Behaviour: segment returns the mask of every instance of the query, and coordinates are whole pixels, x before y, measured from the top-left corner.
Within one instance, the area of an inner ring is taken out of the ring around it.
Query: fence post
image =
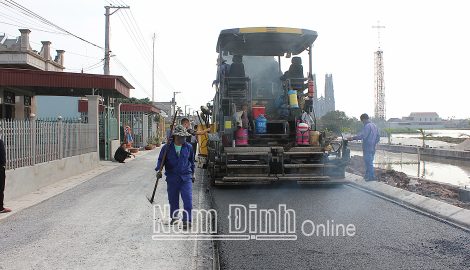
[[[86,95],[86,96],[88,100],[88,121],[89,125],[93,127],[95,133],[94,138],[94,142],[95,146],[94,147],[96,150],[99,157],[99,113],[98,109],[99,101],[99,96],[97,95]]]
[[[142,114],[142,146],[146,146],[149,138],[149,125],[148,120],[149,118],[147,114]]]
[[[59,116],[58,119],[58,137],[59,155],[59,159],[65,158],[64,157],[64,153],[63,148],[64,144],[63,143],[64,125],[63,120],[61,116]]]
[[[36,125],[36,116],[35,114],[31,114],[30,117],[30,125],[31,133],[30,131],[31,137],[31,153],[32,155],[31,164],[33,167],[36,163],[36,151],[37,147],[36,142],[36,132],[37,134]]]

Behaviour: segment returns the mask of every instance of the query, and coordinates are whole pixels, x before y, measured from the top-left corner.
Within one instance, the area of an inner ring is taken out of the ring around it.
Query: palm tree
[[[432,134],[427,134],[424,129],[421,128],[417,130],[420,132],[422,141],[423,141],[422,147],[425,148],[426,146],[425,142],[427,137],[432,137]]]

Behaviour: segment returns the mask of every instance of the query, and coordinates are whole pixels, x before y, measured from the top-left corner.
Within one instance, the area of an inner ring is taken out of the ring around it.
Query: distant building
[[[408,116],[400,118],[402,119],[396,118],[391,118],[387,121],[389,128],[406,128],[415,129],[422,128],[429,129],[444,128],[444,123],[436,112],[413,112]]]
[[[42,47],[40,52],[33,50],[30,46],[29,39],[30,29],[19,29],[21,36],[11,39],[8,38],[4,35],[0,35],[0,66],[6,68],[17,68],[48,71],[62,71],[65,69],[64,65],[64,50],[56,50],[57,53],[53,60],[51,53],[51,41],[42,41]]]
[[[439,123],[440,124],[442,120],[436,112],[412,112],[407,118],[416,123],[420,123],[429,124]]]
[[[328,112],[335,111],[335,100],[333,82],[332,74],[326,74],[325,77],[325,90],[324,92],[325,96],[318,97],[317,91],[315,91],[314,95],[314,105],[316,117],[320,118],[321,117],[328,113]],[[316,78],[315,74],[313,78],[314,80],[314,89],[316,90],[317,89],[316,84]]]
[[[37,70],[59,72],[64,71],[64,50],[56,50],[56,54],[53,58],[51,54],[51,41],[42,41],[42,46],[39,52],[31,48],[29,40],[30,29],[19,29],[20,36],[13,38],[9,38],[4,34],[0,34],[0,68],[10,68],[28,70]],[[29,118],[31,114],[37,114],[37,106],[52,109],[57,108],[50,103],[42,104],[38,104],[37,99],[33,91],[28,90],[24,91],[18,91],[11,87],[5,86],[0,88],[0,118],[9,119],[25,119]],[[48,115],[44,115],[39,117],[56,117],[62,114],[60,111]],[[66,99],[68,97],[60,97]]]
[[[171,117],[173,114],[174,113],[173,110],[175,103],[174,104],[171,100],[170,102],[153,102],[153,105],[158,108],[163,112],[165,117]],[[166,119],[168,120],[166,121],[172,121],[170,120]]]
[[[445,128],[462,129],[469,129],[470,127],[470,119],[449,119],[447,120],[443,120],[443,125],[444,123]]]

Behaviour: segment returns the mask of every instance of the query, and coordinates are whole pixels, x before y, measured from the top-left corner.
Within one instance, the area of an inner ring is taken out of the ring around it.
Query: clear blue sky
[[[319,35],[314,48],[314,71],[317,75],[319,90],[323,91],[325,73],[333,73],[337,109],[345,111],[349,115],[358,117],[363,112],[373,113],[373,53],[377,46],[377,31],[371,28],[379,19],[386,27],[382,32],[382,47],[384,52],[387,117],[401,117],[413,111],[436,111],[443,117],[470,118],[468,102],[470,90],[468,77],[470,58],[470,38],[467,34],[470,21],[468,0],[430,1],[418,0],[410,1],[360,0],[356,1],[338,0],[323,1],[307,0],[294,0],[282,3],[267,1],[240,0],[235,4],[229,1],[188,1],[98,0],[65,1],[53,0],[16,0],[21,4],[68,30],[100,45],[104,45],[104,5],[109,2],[129,4],[142,33],[145,46],[151,50],[151,36],[155,32],[157,36],[157,101],[169,101],[174,90],[185,92],[176,98],[180,105],[188,104],[194,109],[212,99],[215,90],[210,87],[216,71],[215,46],[220,29],[253,26],[281,26],[307,28],[317,31]],[[144,58],[134,44],[131,36],[126,30],[125,19],[131,20],[131,14],[120,11],[112,16],[112,51],[147,91],[151,91],[151,71],[148,57]],[[38,43],[42,40],[51,40],[53,48],[66,50],[65,64],[69,70],[76,71],[93,65],[103,58],[102,51],[66,35],[43,32],[32,29],[31,40]],[[2,6],[0,13],[0,21],[56,31],[32,20],[26,20]],[[113,63],[110,71],[115,74],[122,74],[137,87],[132,96],[143,97],[148,95],[121,67]],[[17,35],[17,27],[0,23],[0,32]],[[88,72],[101,73],[103,68],[99,66]],[[40,45],[31,43],[35,49],[40,50]],[[11,20],[12,16],[21,22]]]

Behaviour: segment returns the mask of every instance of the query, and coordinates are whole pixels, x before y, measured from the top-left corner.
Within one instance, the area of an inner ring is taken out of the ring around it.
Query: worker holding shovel
[[[182,217],[183,228],[191,227],[192,195],[192,184],[195,178],[194,174],[195,170],[194,158],[192,145],[186,142],[186,137],[191,136],[182,125],[177,125],[174,129],[172,142],[163,146],[160,152],[157,165],[155,169],[157,172],[157,178],[162,178],[162,173],[161,171],[162,161],[164,166],[167,185],[168,198],[170,206],[170,214],[171,220],[170,224],[174,224],[178,221],[179,205],[179,200],[180,194],[184,205],[184,209]],[[164,153],[166,153],[166,158],[164,159]]]

